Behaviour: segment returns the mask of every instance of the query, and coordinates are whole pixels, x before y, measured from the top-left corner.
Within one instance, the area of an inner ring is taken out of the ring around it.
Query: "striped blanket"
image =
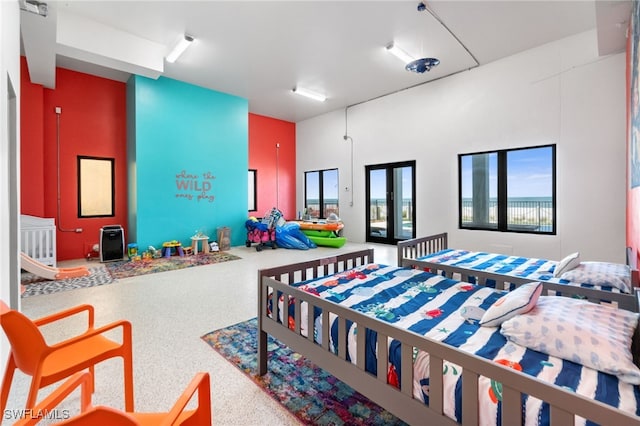
[[[506,365],[578,393],[640,416],[640,387],[621,382],[617,377],[534,351],[507,341],[498,327],[480,327],[476,321],[463,314],[471,307],[486,309],[503,294],[493,289],[469,284],[418,270],[371,264],[331,276],[295,284],[299,289],[359,311],[364,314],[429,337],[460,349]],[[501,384],[480,377],[480,416],[482,424],[494,425],[499,423],[501,407]],[[445,361],[443,371],[446,400],[445,413],[457,422],[461,421],[461,367]],[[414,398],[429,402],[428,353],[416,352],[414,356]],[[534,398],[523,396],[523,421],[527,424],[544,425],[549,423],[549,406]],[[388,375],[390,383],[401,382],[400,348],[398,343],[390,339]],[[374,372],[376,368],[376,337],[373,332],[367,337],[366,370]],[[355,362],[356,328],[355,324],[347,324],[349,331],[348,344],[350,361]],[[337,348],[337,321],[333,321],[331,333],[331,347]],[[316,323],[315,332],[320,329],[322,317],[317,310],[314,314]],[[290,321],[294,321],[293,300],[288,307]],[[307,321],[304,317],[301,322],[303,335],[307,333],[304,327]],[[307,316],[306,304],[302,305],[302,316]],[[320,343],[320,335],[316,334],[315,339]]]
[[[612,286],[604,285],[595,285],[584,283],[577,283],[554,277],[554,270],[558,263],[557,261],[483,252],[478,252],[456,249],[447,249],[419,258],[418,260],[457,267],[472,270],[490,272],[504,275],[525,278],[535,281],[543,281],[555,283],[620,293],[620,289]]]

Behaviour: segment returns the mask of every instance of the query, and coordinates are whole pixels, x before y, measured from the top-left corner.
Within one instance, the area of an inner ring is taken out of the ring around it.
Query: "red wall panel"
[[[295,123],[249,113],[249,169],[257,169],[257,210],[248,214],[257,217],[261,217],[272,208],[276,207],[283,212],[285,219],[295,219],[297,214],[295,210],[296,186]]]
[[[20,130],[21,137],[20,144],[20,167],[21,173],[20,177],[21,185],[20,199],[21,213],[40,217],[44,216],[44,168],[43,145],[44,141],[43,134],[43,114],[42,107],[44,90],[42,86],[31,84],[25,58],[21,56],[21,100],[20,113],[21,117]]]
[[[119,224],[124,227],[126,236],[127,206],[126,132],[126,87],[124,83],[59,68],[56,71],[56,90],[42,89],[43,96],[40,100],[34,94],[39,86],[31,84],[23,75],[23,87],[27,87],[26,97],[30,110],[42,117],[42,133],[40,143],[42,148],[38,150],[38,135],[23,135],[21,151],[23,155],[21,162],[21,198],[30,198],[29,193],[40,194],[44,208],[40,217],[55,217],[58,226],[57,237],[57,248],[58,260],[78,259],[87,256],[87,248],[99,241],[99,230],[103,225]],[[104,218],[78,218],[78,197],[77,156],[115,158],[115,216]],[[40,156],[42,160],[42,190],[34,182],[33,189],[28,186],[29,170],[36,167]],[[36,212],[39,201],[23,202],[22,213]],[[22,111],[22,127],[29,126]],[[56,106],[61,108],[61,114],[56,114]],[[25,102],[25,91],[20,101]]]

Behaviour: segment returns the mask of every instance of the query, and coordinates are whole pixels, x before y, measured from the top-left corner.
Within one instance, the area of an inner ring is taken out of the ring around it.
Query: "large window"
[[[535,147],[458,155],[459,171],[459,227],[466,229],[478,229],[545,234],[556,234],[556,190],[555,144]]]
[[[332,212],[339,216],[338,199],[338,169],[321,170],[305,172],[305,207],[306,213],[310,218],[319,219],[327,218]]]

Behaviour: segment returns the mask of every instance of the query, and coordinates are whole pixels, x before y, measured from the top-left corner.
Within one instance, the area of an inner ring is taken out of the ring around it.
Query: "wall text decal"
[[[209,171],[202,173],[201,175],[188,173],[186,170],[182,170],[181,172],[175,175],[176,179],[176,198],[183,198],[188,200],[192,200],[214,202],[215,196],[209,192],[212,190],[212,181],[215,180],[215,176]]]

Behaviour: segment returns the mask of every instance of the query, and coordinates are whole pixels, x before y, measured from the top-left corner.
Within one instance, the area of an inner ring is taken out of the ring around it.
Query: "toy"
[[[166,258],[170,258],[172,254],[172,251],[176,251],[179,256],[184,256],[184,252],[182,246],[180,242],[176,240],[170,240],[172,241],[164,242],[163,245],[163,249],[164,255]]]
[[[130,259],[138,254],[138,245],[135,243],[129,243],[127,247],[127,252],[128,256]]]
[[[150,245],[148,248],[148,252],[151,254],[152,258],[156,259],[162,257],[162,255],[161,251],[156,249],[155,247]]]

